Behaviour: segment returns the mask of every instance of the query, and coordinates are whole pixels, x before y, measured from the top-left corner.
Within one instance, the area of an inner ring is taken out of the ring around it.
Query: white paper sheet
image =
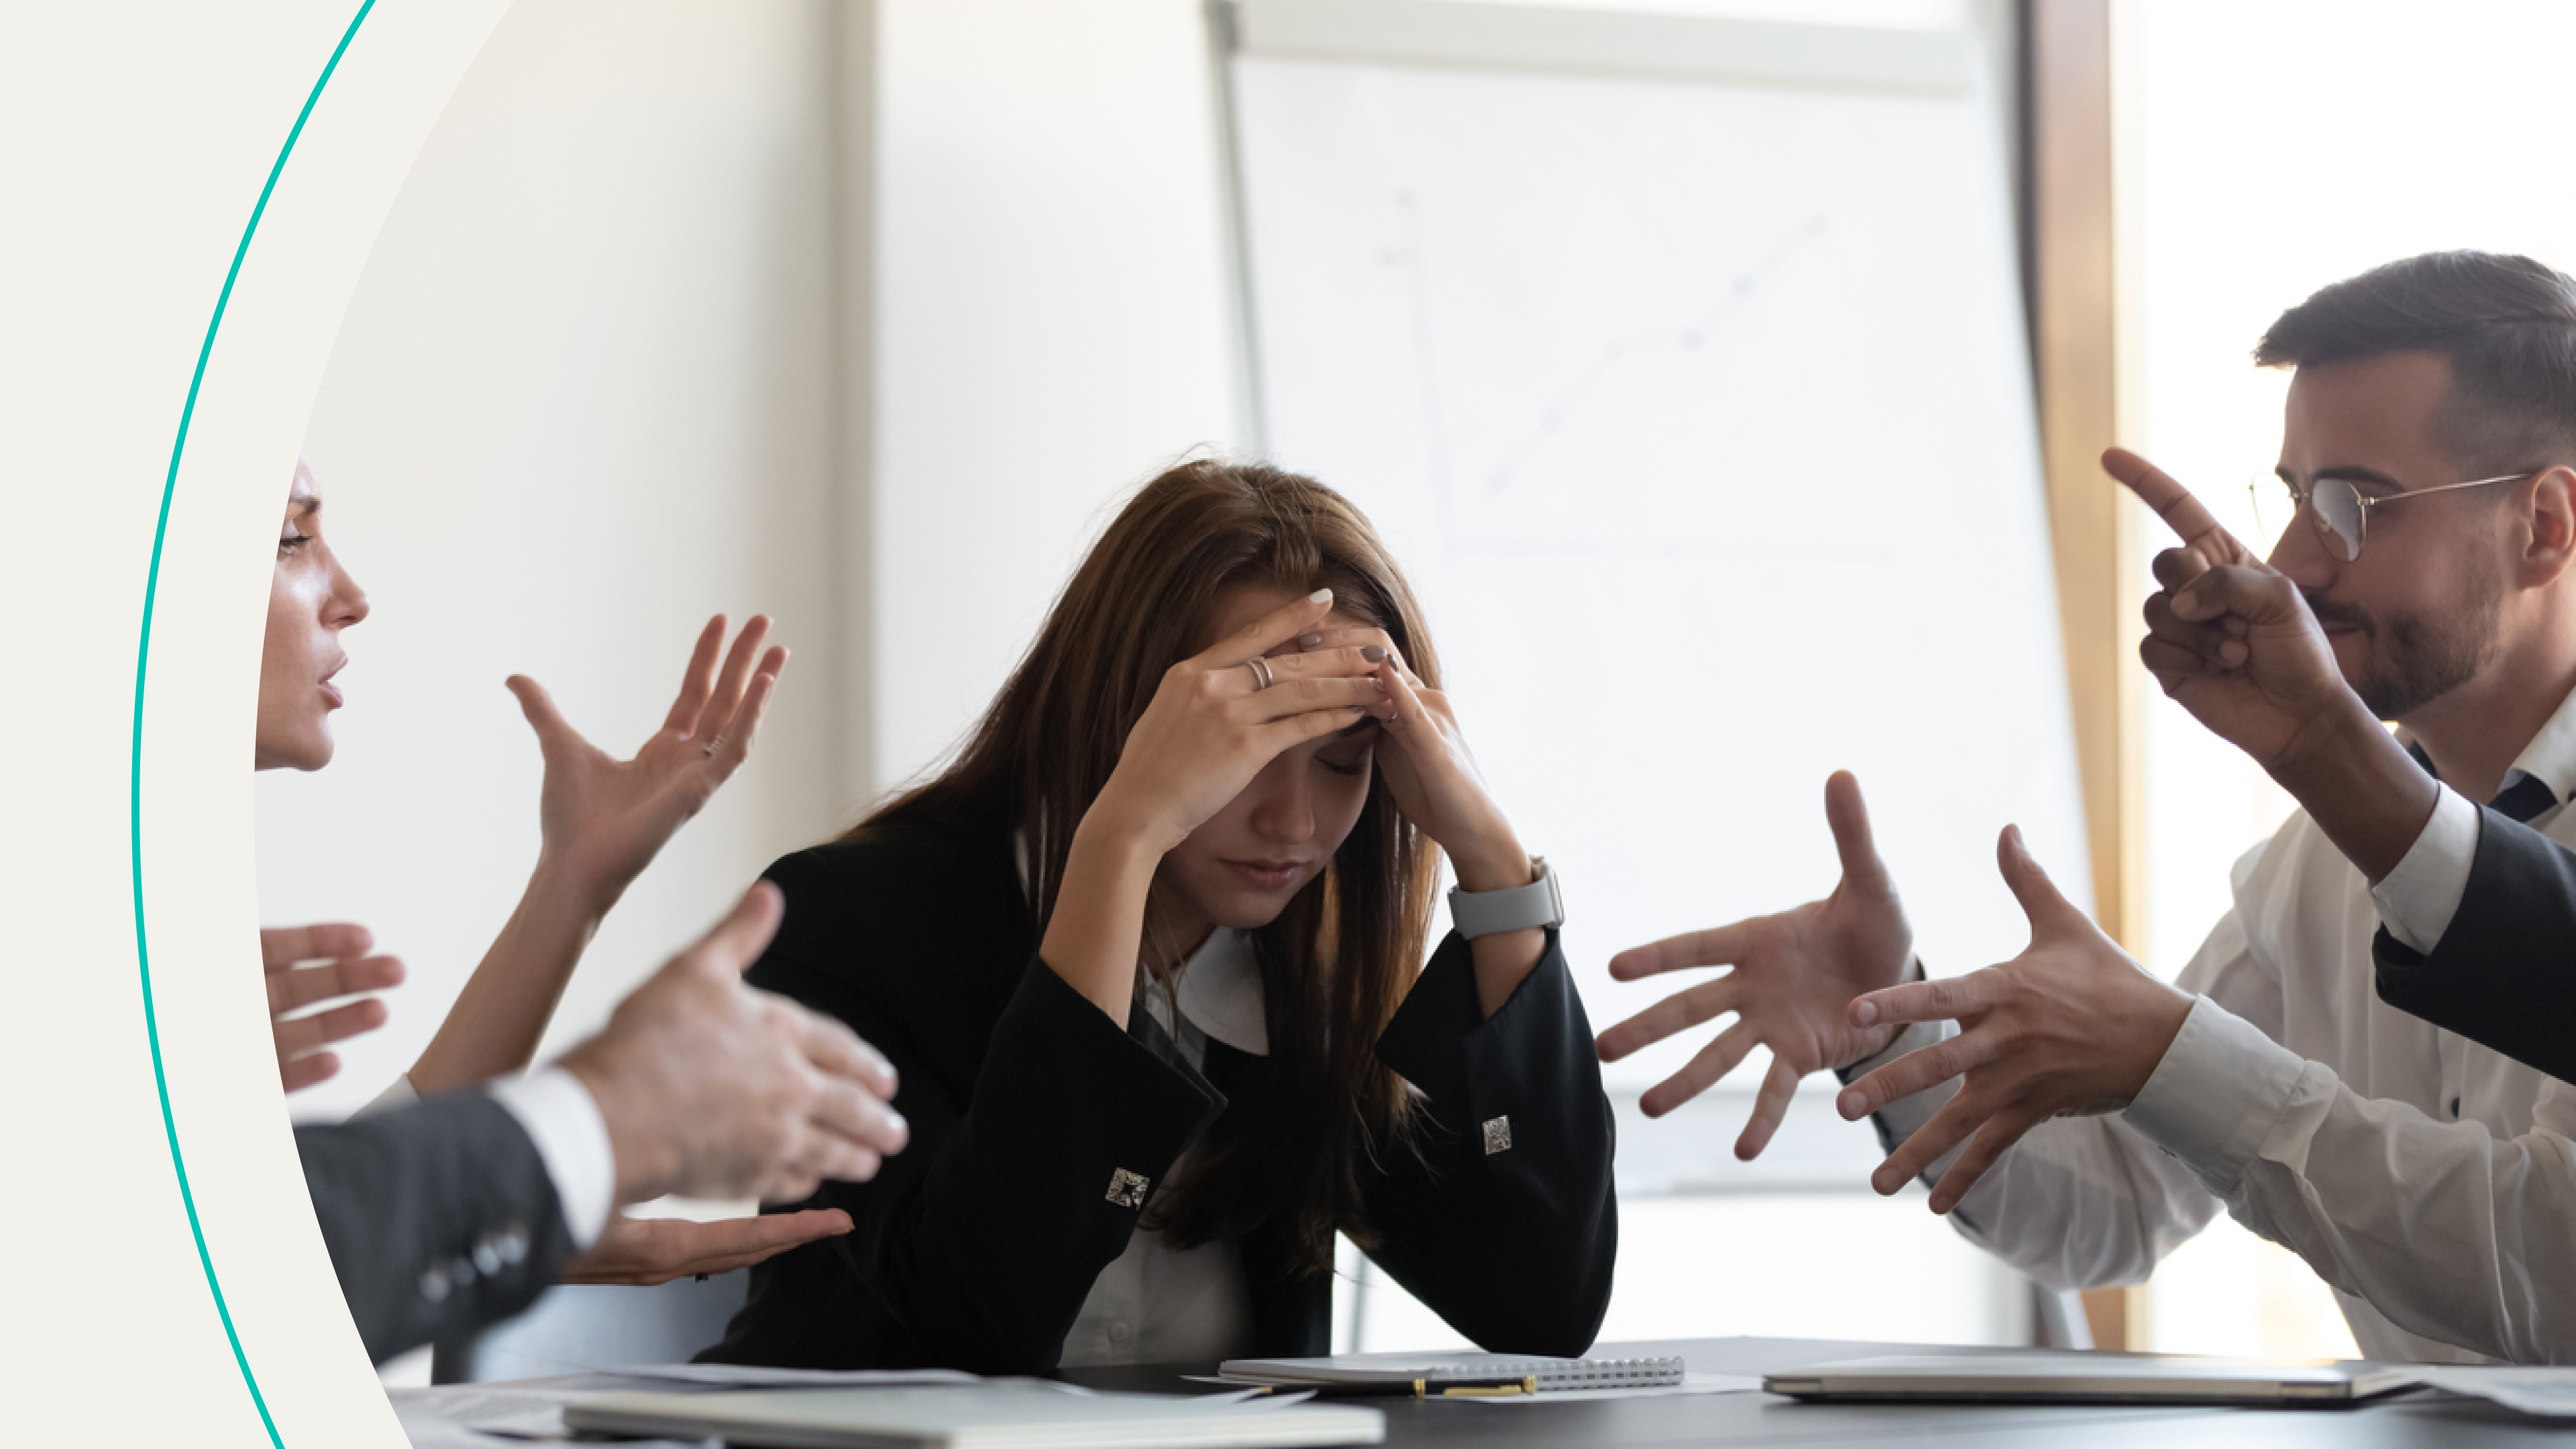
[[[2547,1367],[2467,1366],[2424,1367],[2417,1375],[2423,1385],[2457,1394],[2485,1399],[2528,1415],[2559,1418],[2576,1418],[2576,1369]]]

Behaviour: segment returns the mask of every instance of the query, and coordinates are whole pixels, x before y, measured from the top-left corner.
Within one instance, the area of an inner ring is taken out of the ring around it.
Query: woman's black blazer
[[[1008,824],[903,824],[784,857],[766,873],[786,894],[782,929],[747,979],[843,1020],[896,1064],[911,1143],[866,1184],[830,1183],[802,1206],[842,1207],[855,1231],[790,1251],[753,1268],[748,1300],[708,1360],[831,1368],[944,1366],[995,1374],[1049,1371],[1099,1272],[1123,1253],[1140,1215],[1112,1178],[1123,1172],[1158,1185],[1183,1150],[1224,1112],[1266,1090],[1266,1061],[1212,1042],[1195,1072],[1143,1011],[1124,1032],[1038,959],[1034,920],[1019,883]],[[1446,939],[1377,1043],[1378,1057],[1426,1095],[1419,1147],[1362,1167],[1364,1202],[1382,1241],[1374,1260],[1460,1332],[1491,1351],[1572,1356],[1590,1345],[1608,1304],[1616,1244],[1612,1125],[1587,1020],[1552,930],[1542,960],[1499,1012],[1481,1018],[1466,941]],[[1241,1240],[1255,1355],[1310,1355],[1329,1351],[1331,1275],[1296,1271],[1284,1223]],[[1487,1151],[1487,1123],[1508,1118],[1508,1147]]]

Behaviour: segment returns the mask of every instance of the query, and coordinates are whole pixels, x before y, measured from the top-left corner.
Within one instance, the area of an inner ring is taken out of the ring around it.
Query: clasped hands
[[[1827,782],[1827,812],[1844,872],[1832,895],[1793,910],[1637,947],[1612,958],[1611,975],[1622,981],[1679,969],[1726,965],[1728,973],[1675,994],[1599,1035],[1598,1052],[1608,1062],[1725,1014],[1736,1018],[1680,1070],[1644,1094],[1647,1115],[1664,1115],[1726,1076],[1758,1044],[1773,1058],[1735,1152],[1748,1161],[1768,1145],[1804,1075],[1871,1062],[1911,1023],[1957,1022],[1956,1033],[1877,1065],[1838,1094],[1837,1111],[1855,1121],[1902,1099],[1956,1082],[1948,1098],[1873,1171],[1872,1188],[1889,1195],[1957,1153],[1932,1186],[1930,1208],[1947,1214],[2024,1134],[2051,1117],[2120,1112],[2142,1092],[2190,1013],[2193,998],[2146,972],[2058,892],[2012,826],[1998,840],[1998,866],[2031,923],[2031,946],[2012,960],[1956,978],[1912,981],[1911,930],[1873,841],[1856,781],[1840,772]],[[2295,585],[2227,532],[2187,489],[2134,453],[2110,449],[2103,467],[2162,517],[2182,541],[2156,558],[2140,657],[2167,695],[2286,784],[2358,750],[2394,748],[2342,675],[2315,619]]]

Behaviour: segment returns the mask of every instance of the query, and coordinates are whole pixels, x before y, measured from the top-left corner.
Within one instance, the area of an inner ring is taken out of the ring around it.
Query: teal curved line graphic
[[[376,0],[364,0],[325,64],[269,172],[229,266],[189,383],[160,503],[148,574],[137,663],[129,789],[129,822],[136,943],[141,977],[145,1022],[159,1103],[174,1171],[202,1270],[240,1373],[273,1447],[283,1449],[282,1440],[248,1360],[221,1288],[193,1198],[173,1114],[158,1033],[145,924],[144,869],[140,825],[142,790],[142,727],[149,653],[159,573],[177,475],[209,359],[244,259],[279,178],[320,97]]]

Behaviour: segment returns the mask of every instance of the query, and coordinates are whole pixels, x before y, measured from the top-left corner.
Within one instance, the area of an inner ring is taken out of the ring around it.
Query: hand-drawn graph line
[[[1537,411],[1526,433],[1503,456],[1487,478],[1484,491],[1491,495],[1505,490],[1540,451],[1566,428],[1583,406],[1625,363],[1664,351],[1694,352],[1710,343],[1743,309],[1764,284],[1828,231],[1831,218],[1820,211],[1797,225],[1727,281],[1720,297],[1697,318],[1683,325],[1646,330],[1609,339],[1581,366],[1553,400]],[[1398,198],[1407,230],[1407,249],[1401,261],[1413,270],[1416,298],[1414,323],[1435,469],[1447,473],[1433,357],[1427,278],[1413,196],[1408,192]]]

